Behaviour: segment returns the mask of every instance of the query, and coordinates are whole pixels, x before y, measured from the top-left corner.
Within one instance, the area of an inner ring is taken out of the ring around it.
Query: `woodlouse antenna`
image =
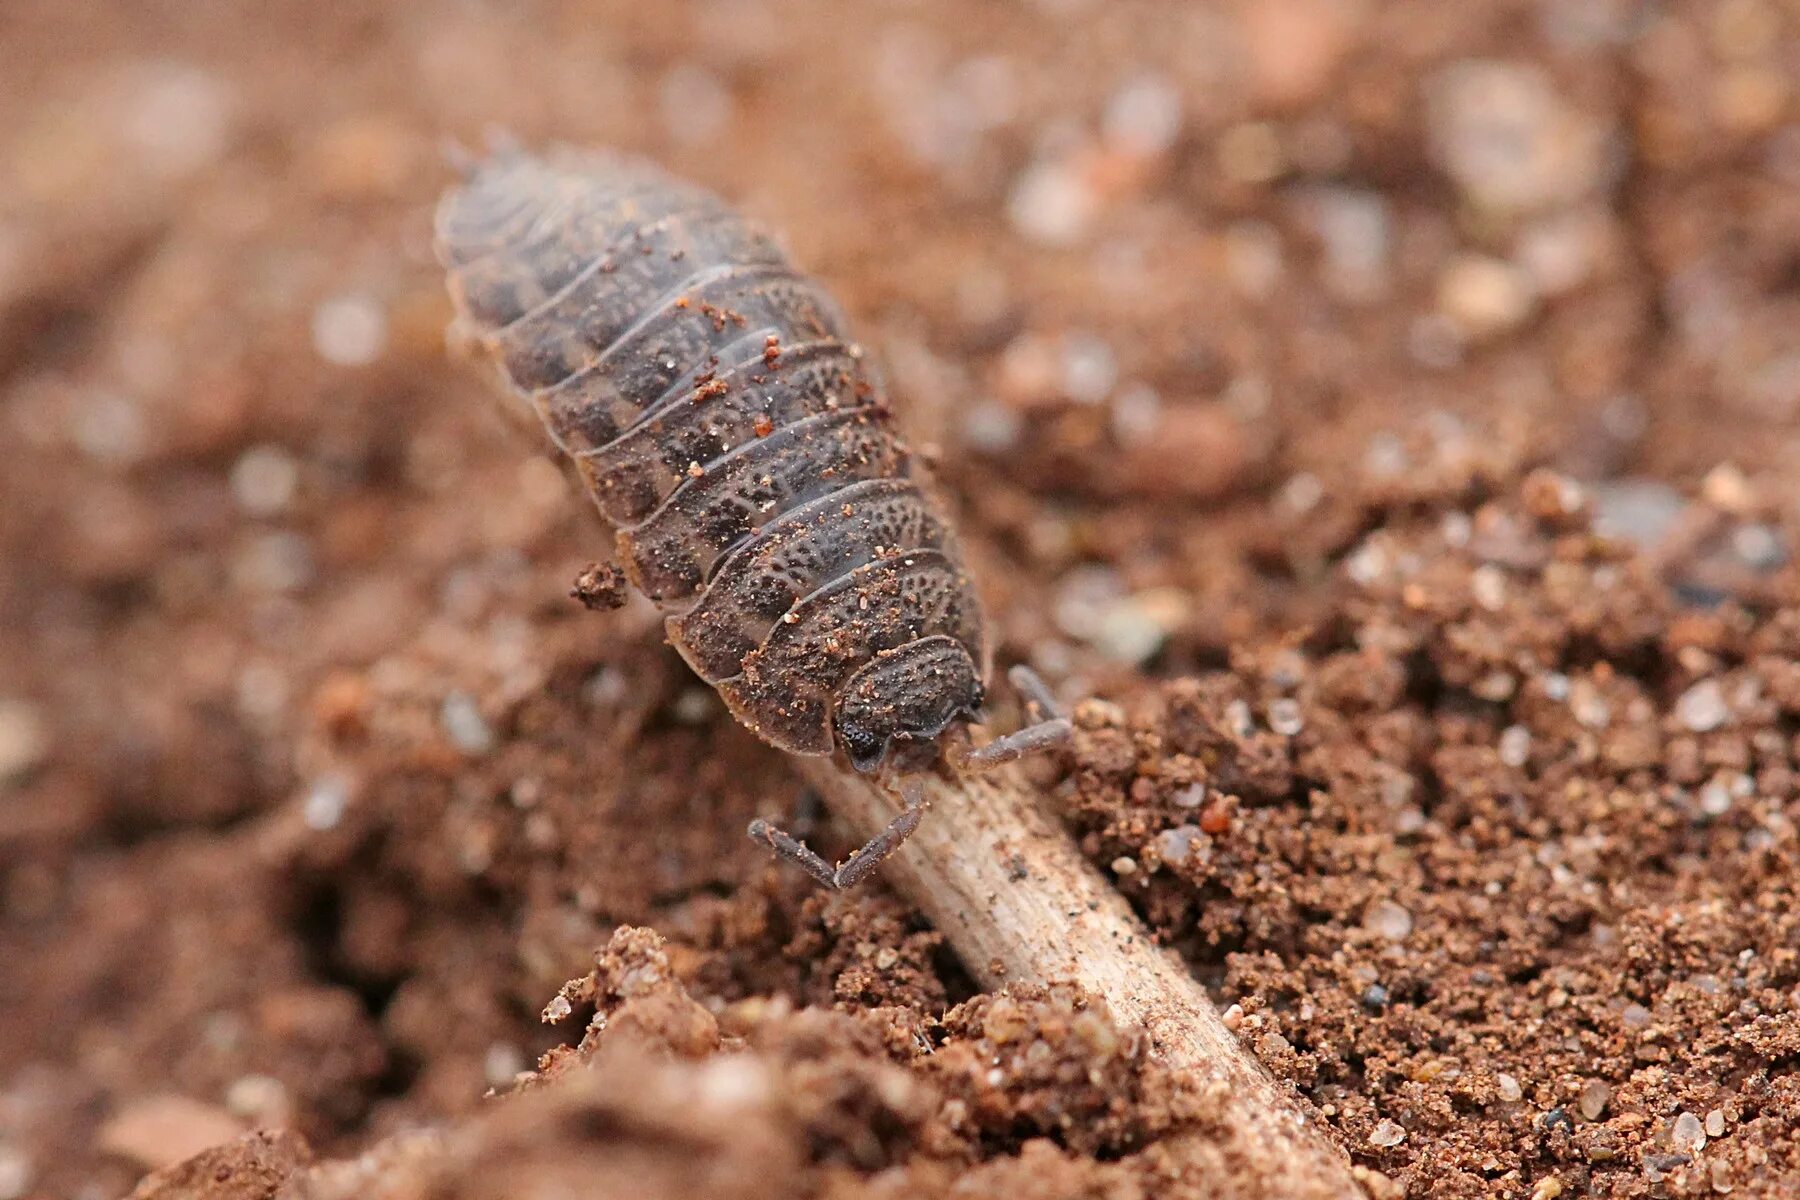
[[[953,766],[966,773],[981,773],[1031,754],[1050,751],[1066,743],[1072,735],[1074,728],[1044,681],[1029,667],[1019,663],[1008,671],[1008,680],[1025,703],[1028,716],[1037,717],[1035,721],[1010,734],[997,738],[981,747],[953,752]]]

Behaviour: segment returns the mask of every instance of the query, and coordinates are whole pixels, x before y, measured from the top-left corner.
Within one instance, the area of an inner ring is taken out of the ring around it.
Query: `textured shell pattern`
[[[668,639],[744,725],[773,745],[801,755],[834,753],[834,715],[864,728],[913,730],[930,737],[978,707],[989,662],[984,619],[951,531],[928,493],[837,307],[768,237],[715,196],[634,159],[560,149],[542,158],[511,150],[479,163],[439,207],[436,239],[457,311],[456,337],[493,359],[514,405],[533,409],[617,534],[617,554],[630,580],[663,612]]]

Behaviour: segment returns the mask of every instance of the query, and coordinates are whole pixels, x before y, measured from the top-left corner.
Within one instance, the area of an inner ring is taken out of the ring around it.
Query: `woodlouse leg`
[[[963,770],[981,771],[1014,761],[1029,754],[1043,752],[1061,745],[1072,736],[1073,727],[1047,685],[1030,667],[1020,664],[1008,670],[1009,681],[1025,702],[1028,713],[1039,718],[1036,722],[960,755],[958,764]]]
[[[841,863],[834,867],[800,840],[760,819],[752,821],[748,829],[749,836],[800,867],[826,888],[841,890],[854,886],[866,877],[916,830],[925,812],[922,789],[915,784],[906,788],[904,808],[885,829]]]

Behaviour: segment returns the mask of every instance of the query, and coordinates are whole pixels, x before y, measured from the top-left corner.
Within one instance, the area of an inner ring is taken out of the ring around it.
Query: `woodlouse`
[[[509,146],[465,167],[465,181],[446,195],[437,212],[437,243],[458,314],[452,336],[485,352],[573,463],[602,514],[617,527],[617,551],[628,579],[663,611],[668,639],[745,726],[773,745],[797,755],[839,755],[855,769],[892,778],[945,761],[960,770],[982,769],[1066,739],[1070,727],[1027,671],[1014,679],[1045,720],[973,750],[965,729],[981,710],[990,656],[983,614],[951,530],[915,474],[915,463],[835,304],[764,235],[715,196],[635,159],[562,149],[539,158]],[[907,800],[891,827],[836,868],[761,820],[750,834],[835,888],[855,883],[906,838],[922,817],[918,788],[901,788]]]

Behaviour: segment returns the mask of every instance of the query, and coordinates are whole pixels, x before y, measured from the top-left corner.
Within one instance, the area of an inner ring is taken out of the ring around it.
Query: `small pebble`
[[[294,458],[285,450],[276,446],[258,446],[245,451],[233,465],[230,475],[230,484],[234,498],[243,511],[254,517],[267,517],[277,515],[289,508],[297,489],[299,470]]]
[[[541,1015],[541,1019],[546,1023],[554,1023],[565,1019],[570,1016],[573,1010],[571,1002],[565,996],[557,995],[547,1004]]]
[[[50,741],[47,729],[35,706],[23,700],[10,698],[0,698],[0,784],[22,777],[42,764],[50,753]]]
[[[1483,255],[1462,255],[1451,261],[1439,280],[1437,300],[1439,311],[1452,322],[1463,336],[1474,341],[1490,339],[1511,331],[1526,321],[1536,309],[1537,299],[1531,276],[1506,261]]]
[[[1574,199],[1595,186],[1603,172],[1604,130],[1564,102],[1548,72],[1533,64],[1501,60],[1462,60],[1445,67],[1429,82],[1425,115],[1432,156],[1476,206],[1509,215],[1544,208]]]
[[[1249,705],[1241,700],[1232,700],[1226,707],[1224,714],[1226,728],[1233,735],[1239,738],[1248,738],[1254,735],[1255,731],[1254,719]]]
[[[248,1074],[234,1079],[227,1087],[223,1098],[225,1106],[233,1114],[264,1126],[283,1125],[291,1116],[291,1105],[287,1088],[279,1079],[263,1074]]]
[[[466,694],[459,691],[450,693],[441,704],[440,719],[446,734],[456,746],[466,754],[478,756],[488,753],[494,747],[495,739],[491,728],[483,717],[473,699]]]
[[[1191,784],[1175,792],[1171,799],[1175,807],[1187,809],[1197,809],[1203,804],[1206,798],[1206,787],[1201,784]]]
[[[79,450],[93,461],[109,464],[127,464],[138,458],[146,448],[148,429],[142,408],[135,400],[108,390],[90,389],[81,393],[80,401],[71,414],[71,437]]]
[[[1723,692],[1717,680],[1707,679],[1695,683],[1682,694],[1676,704],[1676,716],[1682,726],[1694,732],[1707,732],[1718,728],[1726,722],[1730,714]]]
[[[1134,874],[1138,868],[1138,863],[1134,858],[1127,856],[1121,856],[1114,859],[1110,865],[1113,872],[1121,876],[1128,876]]]
[[[1301,193],[1298,210],[1323,250],[1322,272],[1324,285],[1341,298],[1355,303],[1379,299],[1388,292],[1391,277],[1392,219],[1387,200],[1378,192],[1344,187],[1317,187]]]
[[[1715,780],[1703,786],[1699,793],[1699,806],[1702,812],[1711,817],[1720,817],[1731,810],[1733,800],[1730,789],[1721,781]]]
[[[312,320],[312,338],[315,351],[327,362],[337,366],[349,367],[366,366],[377,360],[387,346],[387,316],[371,298],[359,295],[346,295],[327,300],[315,309]]]
[[[1205,836],[1197,825],[1185,824],[1161,832],[1157,838],[1157,850],[1163,861],[1170,863],[1183,863],[1193,855],[1198,845],[1204,843]]]
[[[1521,1100],[1523,1096],[1522,1086],[1515,1076],[1504,1073],[1497,1073],[1495,1077],[1497,1095],[1502,1102],[1515,1103]]]
[[[1713,1109],[1708,1112],[1704,1121],[1704,1129],[1707,1136],[1714,1139],[1722,1137],[1726,1131],[1725,1115],[1721,1109]]]
[[[1646,1007],[1636,1003],[1632,1003],[1625,1006],[1621,1013],[1621,1019],[1628,1026],[1636,1028],[1648,1026],[1653,1016]]]
[[[1063,391],[1073,401],[1083,404],[1098,404],[1105,400],[1115,386],[1118,374],[1116,361],[1112,348],[1104,339],[1090,332],[1076,331],[1061,338],[1060,351]]]
[[[1610,723],[1612,707],[1594,684],[1584,679],[1572,683],[1569,699],[1570,709],[1577,722],[1591,729],[1606,728]]]
[[[231,569],[233,583],[247,591],[280,594],[299,592],[309,586],[316,575],[311,543],[301,534],[285,530],[266,532],[250,540],[233,559]]]
[[[133,68],[122,133],[143,153],[146,164],[164,175],[181,176],[212,163],[225,153],[232,132],[235,102],[230,88],[218,77],[196,66],[172,60],[153,60]]]
[[[1702,1150],[1706,1143],[1706,1135],[1699,1118],[1690,1112],[1682,1112],[1674,1121],[1670,1129],[1670,1143],[1676,1151],[1683,1154],[1695,1154]]]
[[[1361,1004],[1370,1011],[1379,1011],[1387,1006],[1390,997],[1388,990],[1377,984],[1371,984],[1361,996]]]
[[[1605,1111],[1612,1095],[1611,1087],[1601,1080],[1590,1080],[1582,1087],[1578,1100],[1578,1106],[1584,1118],[1590,1121],[1597,1121]]]
[[[1498,612],[1504,607],[1506,596],[1506,583],[1504,573],[1492,564],[1484,564],[1473,572],[1470,579],[1472,596],[1480,606],[1490,612]]]
[[[1180,91],[1162,75],[1146,73],[1129,80],[1110,96],[1102,116],[1101,125],[1102,135],[1109,146],[1126,153],[1148,157],[1160,155],[1171,148],[1179,136],[1183,121],[1183,106]]]
[[[303,820],[310,829],[322,832],[336,827],[346,810],[348,799],[348,784],[341,776],[328,775],[314,782],[308,791],[302,805]]]
[[[1363,918],[1363,927],[1372,934],[1391,941],[1403,941],[1411,932],[1414,924],[1413,917],[1409,910],[1390,900],[1380,900],[1369,906]]]
[[[9,1145],[0,1145],[0,1200],[21,1200],[31,1188],[34,1176],[33,1164],[23,1151]]]
[[[527,1069],[527,1061],[522,1050],[511,1042],[497,1041],[489,1046],[483,1058],[483,1074],[490,1087],[499,1088],[511,1084],[519,1074]]]
[[[1498,742],[1498,754],[1503,764],[1514,769],[1524,766],[1528,761],[1532,745],[1532,737],[1530,731],[1523,726],[1513,725],[1503,731]]]
[[[1384,1148],[1398,1145],[1406,1139],[1406,1130],[1391,1120],[1384,1119],[1377,1123],[1369,1136],[1369,1142],[1372,1146]]]
[[[1285,697],[1272,702],[1268,707],[1267,714],[1269,728],[1278,735],[1291,737],[1301,732],[1304,725],[1304,718],[1299,702]]]
[[[1082,177],[1076,164],[1061,160],[1035,162],[1017,178],[1008,199],[1008,215],[1014,228],[1029,240],[1052,246],[1067,246],[1076,242],[1086,233],[1098,210],[1099,201]]]
[[[702,725],[711,719],[715,711],[715,693],[709,689],[700,687],[691,687],[683,690],[671,705],[670,715],[677,723],[692,726]]]

